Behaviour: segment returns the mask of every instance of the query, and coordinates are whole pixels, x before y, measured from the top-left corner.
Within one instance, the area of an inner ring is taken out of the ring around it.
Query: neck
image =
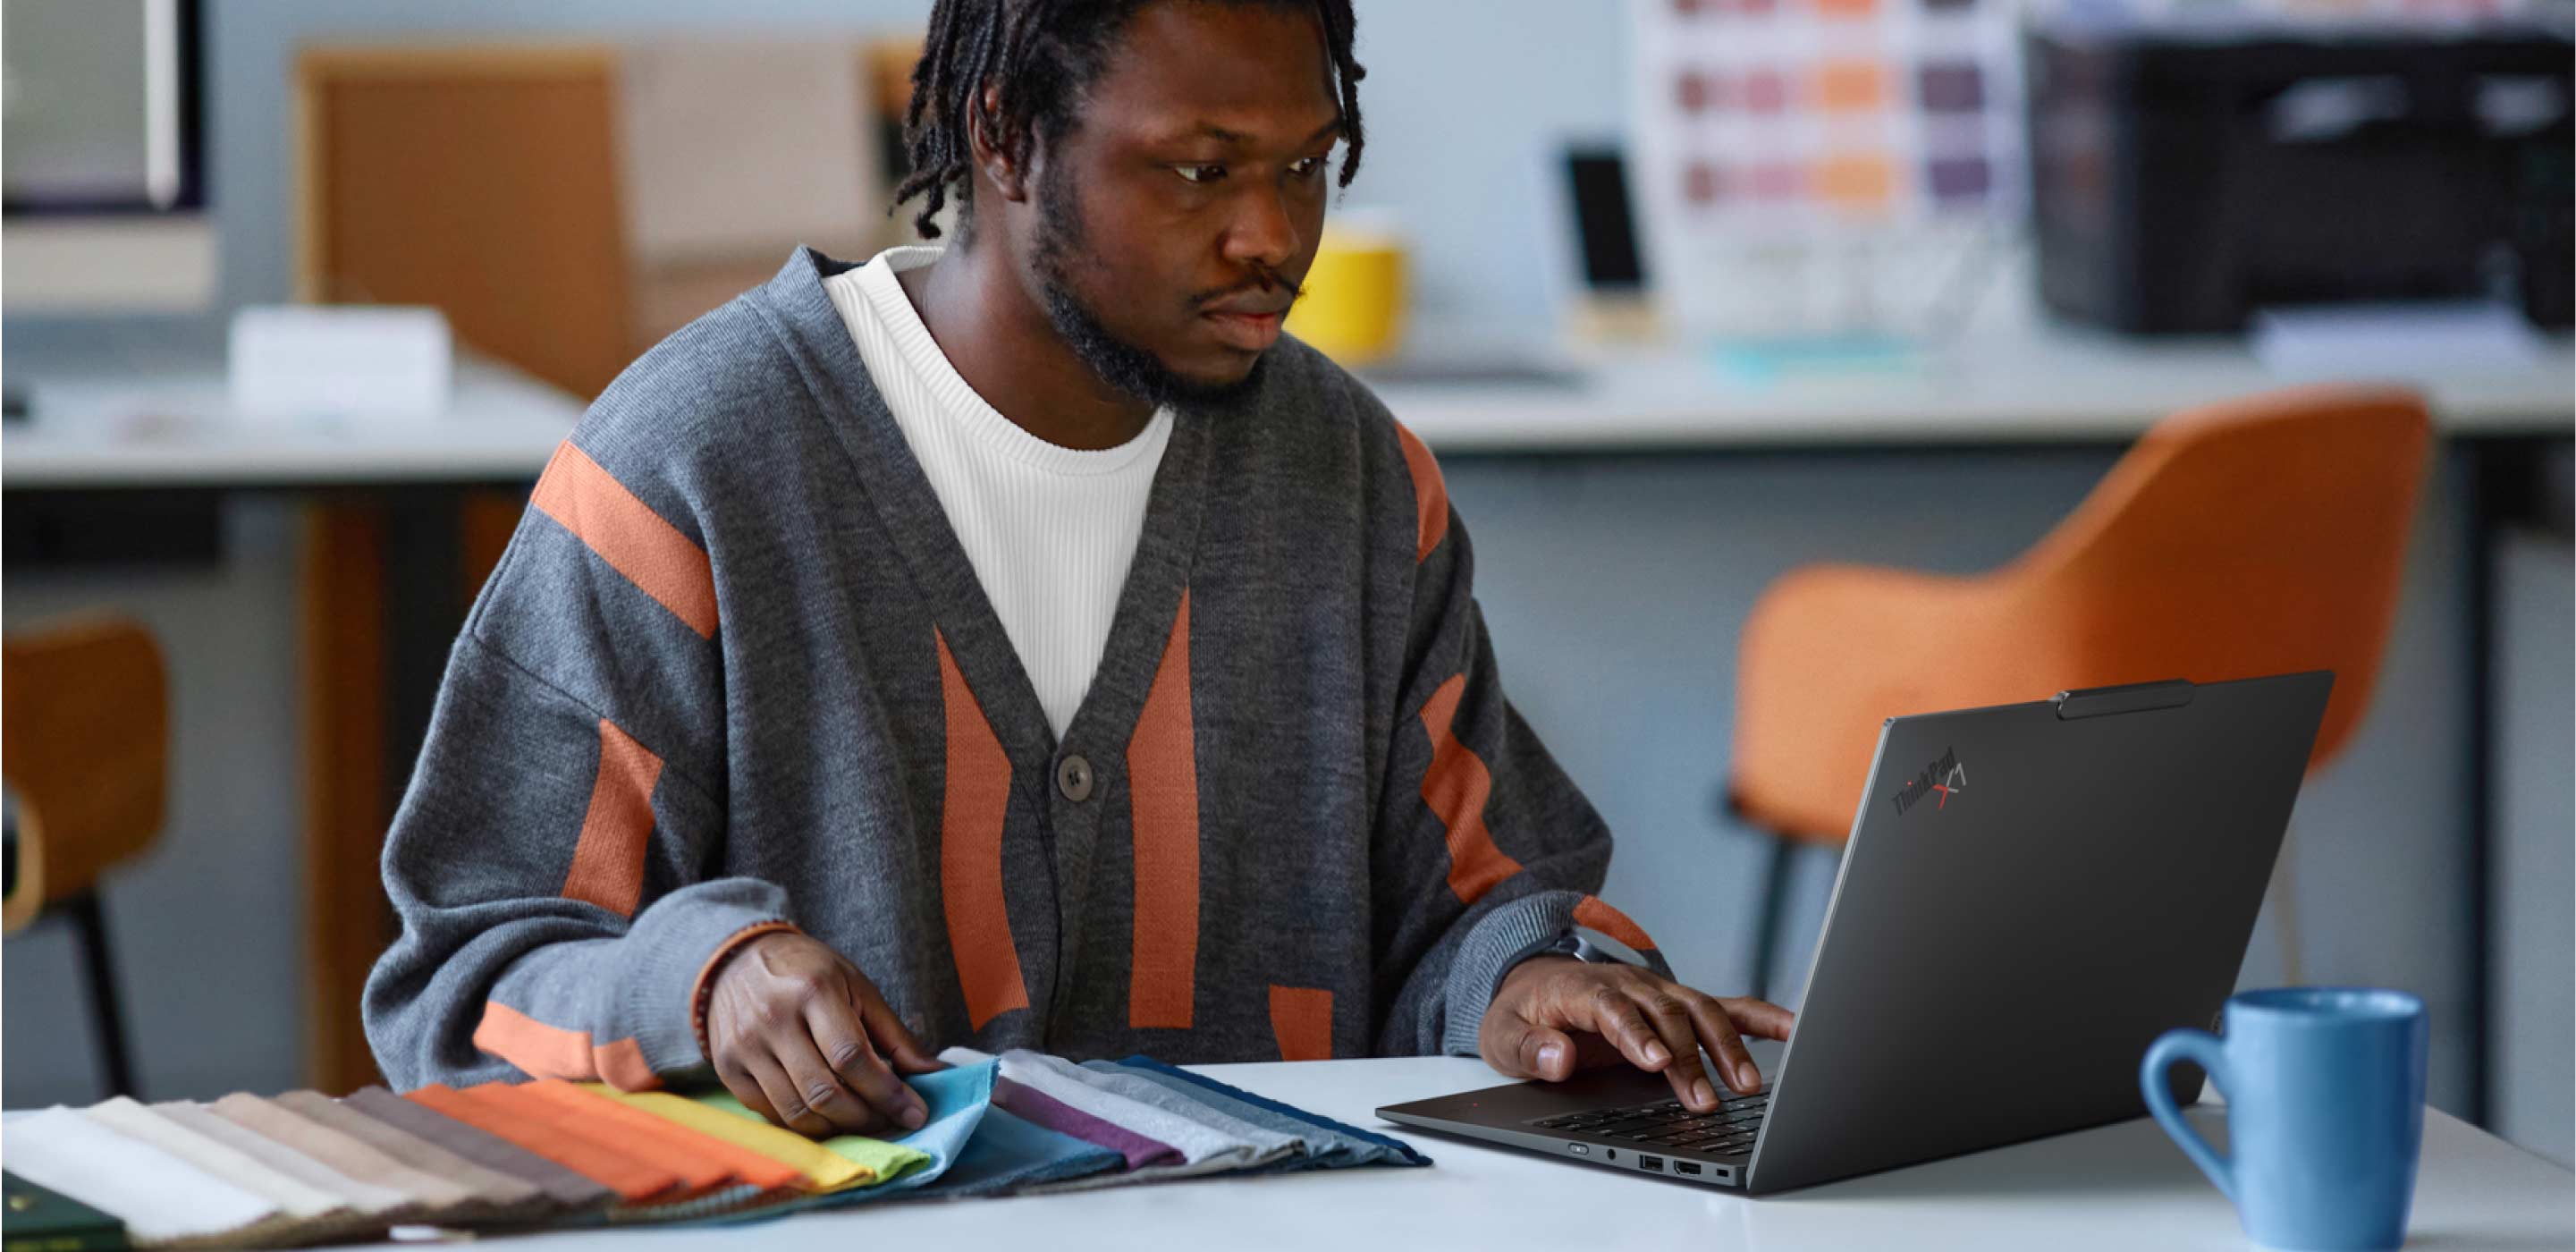
[[[935,262],[900,273],[899,280],[941,352],[975,392],[1016,425],[1045,442],[1079,451],[1120,447],[1140,434],[1153,416],[1151,406],[1108,386],[1063,342],[1046,313],[1024,288],[1002,249],[988,245],[971,249],[950,246]]]

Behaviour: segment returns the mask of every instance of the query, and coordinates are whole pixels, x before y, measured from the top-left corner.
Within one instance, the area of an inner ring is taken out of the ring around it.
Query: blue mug
[[[2286,988],[2238,993],[2224,1006],[2224,1038],[2189,1029],[2170,1030],[2149,1046],[2139,1076],[2149,1110],[2182,1150],[2236,1206],[2246,1236],[2269,1248],[2298,1250],[2395,1249],[2403,1243],[2420,1150],[2427,1069],[2428,1020],[2422,999],[2401,991],[2352,988]],[[2221,1157],[2179,1114],[2165,1074],[2176,1061],[2191,1061],[2205,1070],[2227,1101],[2230,1156]]]

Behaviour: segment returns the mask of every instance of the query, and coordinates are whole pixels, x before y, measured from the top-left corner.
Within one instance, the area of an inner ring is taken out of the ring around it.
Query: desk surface
[[[2123,443],[2180,408],[2289,385],[2235,339],[2146,342],[2046,325],[1966,339],[1902,364],[1788,371],[1768,379],[1721,367],[1714,356],[1665,353],[1593,362],[1555,382],[1383,382],[1375,388],[1392,411],[1437,451],[1471,453],[1796,449]],[[584,408],[577,398],[490,362],[464,362],[449,415],[415,422],[308,422],[284,426],[237,423],[226,415],[220,371],[210,364],[155,377],[36,377],[34,422],[10,424],[0,442],[0,485],[12,490],[369,485],[532,480]],[[2553,338],[2527,367],[2418,371],[2442,432],[2454,436],[2567,438],[2576,428],[2576,347]]]
[[[1763,1199],[1407,1132],[1438,1163],[1429,1170],[1367,1170],[1213,1179],[1038,1198],[888,1204],[743,1226],[653,1232],[561,1234],[507,1242],[509,1248],[759,1248],[765,1251],[1046,1246],[1053,1252],[1179,1248],[1641,1249],[1970,1248],[1993,1252],[2021,1249],[2239,1249],[2247,1247],[2228,1204],[2148,1120],[2140,1120]],[[2566,1249],[2576,1242],[2576,1181],[2569,1173],[2439,1112],[2429,1112],[2409,1248]],[[1496,1083],[1483,1063],[1458,1057],[1199,1067],[1222,1080],[1360,1125],[1378,1127],[1377,1106]],[[2224,1112],[2202,1109],[2191,1114],[2215,1138]]]

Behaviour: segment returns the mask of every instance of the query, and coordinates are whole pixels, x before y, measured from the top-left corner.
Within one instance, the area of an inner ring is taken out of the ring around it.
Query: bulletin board
[[[1632,184],[1665,311],[1685,332],[1722,336],[1912,335],[1938,330],[1948,304],[2010,234],[2027,204],[2016,0],[1632,0]]]

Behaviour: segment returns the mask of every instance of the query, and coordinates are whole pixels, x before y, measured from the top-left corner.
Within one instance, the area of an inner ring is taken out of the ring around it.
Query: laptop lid
[[[2201,685],[2173,682],[2065,693],[2051,701],[1890,719],[1885,726],[1811,967],[1806,997],[1774,1081],[1772,1107],[1749,1169],[1748,1189],[1773,1192],[2142,1115],[2136,1067],[2151,1039],[2170,1027],[2211,1023],[2232,990],[2322,716],[2333,676],[2316,672]],[[2177,1099],[2196,1098],[2200,1078],[2176,1069]]]

